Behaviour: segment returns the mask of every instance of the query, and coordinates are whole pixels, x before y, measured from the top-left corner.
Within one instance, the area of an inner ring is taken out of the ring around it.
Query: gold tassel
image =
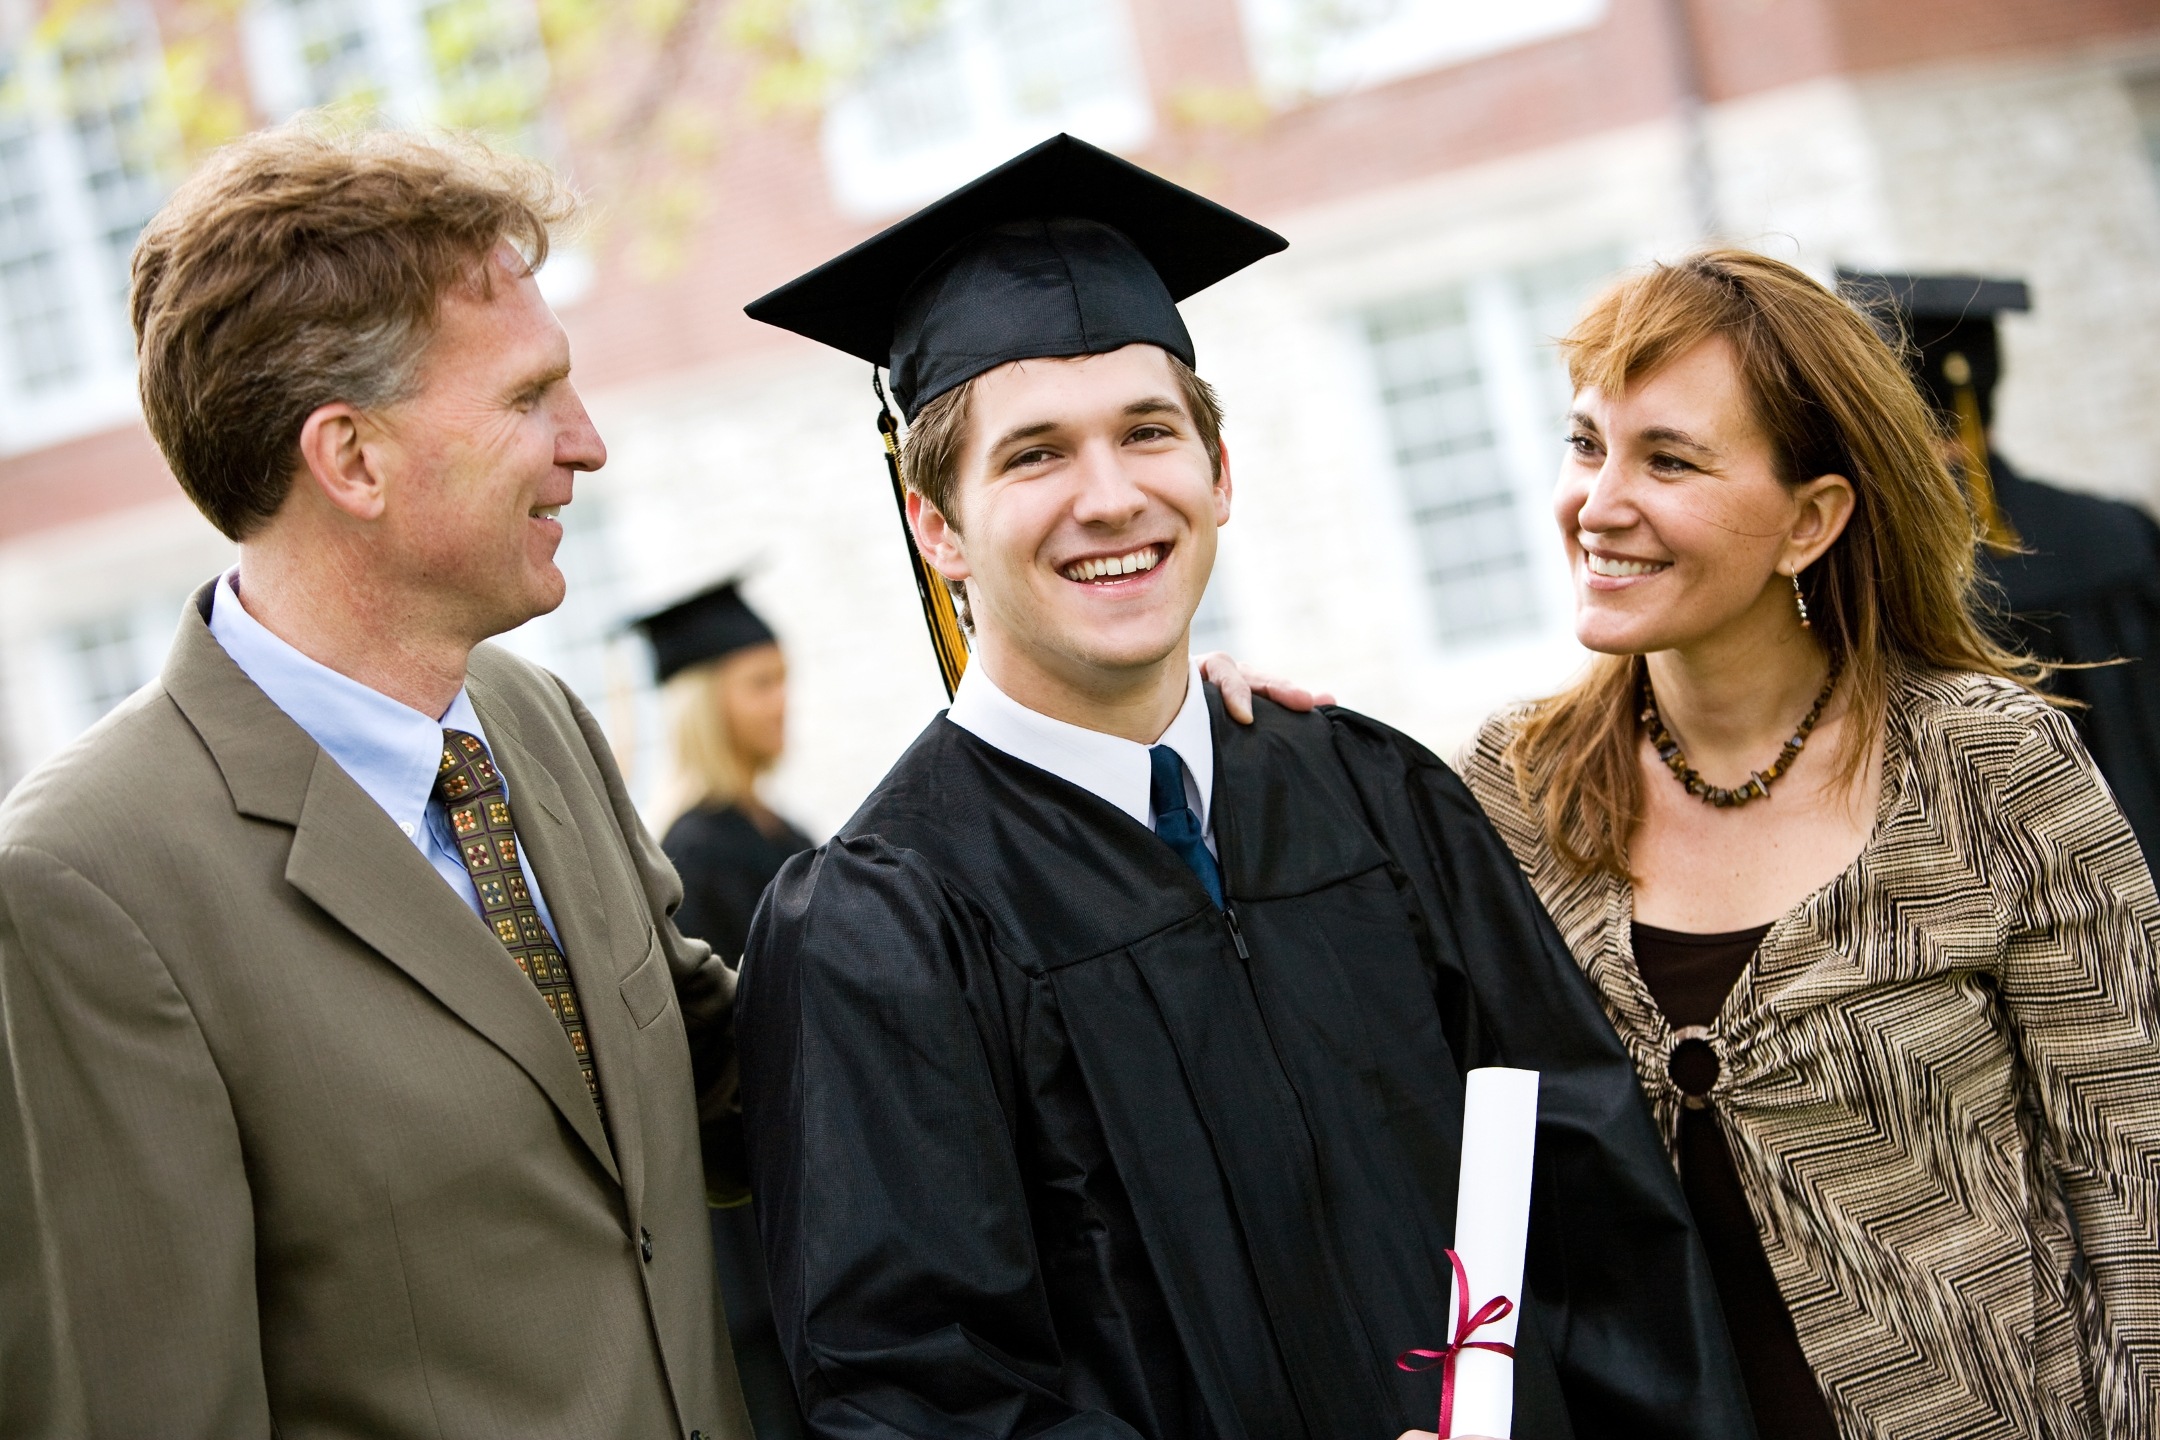
[[[2022,548],[2022,541],[1997,501],[1988,464],[1988,442],[1972,380],[1971,364],[1963,352],[1953,352],[1943,358],[1942,373],[1953,386],[1953,401],[1964,458],[1962,469],[1968,496],[1983,544],[1997,553],[2013,553]]]
[[[899,513],[925,621],[948,701],[954,697],[968,663],[969,647],[948,584],[921,553],[907,519],[904,483],[900,463],[897,424],[889,407],[881,378],[873,365],[873,387],[879,402],[877,424],[881,435],[888,474]]]

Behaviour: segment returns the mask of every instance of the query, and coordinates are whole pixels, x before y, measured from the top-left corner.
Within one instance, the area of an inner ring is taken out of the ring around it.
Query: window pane
[[[86,722],[104,715],[149,678],[139,673],[132,625],[126,616],[111,616],[75,627],[63,635],[63,651],[74,669],[77,693],[83,703]]]
[[[271,4],[286,12],[297,42],[303,79],[301,93],[306,108],[337,104],[372,112],[381,107],[388,95],[384,61],[370,35],[360,0],[270,0]]]
[[[1264,88],[1283,98],[1338,92],[1376,84],[1593,25],[1604,15],[1608,0],[1511,0],[1503,5],[1484,0],[1238,0],[1255,68]]]
[[[1452,291],[1369,315],[1366,327],[1398,472],[1402,480],[1437,629],[1444,643],[1488,639],[1535,629],[1538,607],[1522,535],[1517,496],[1502,455],[1463,294]]]
[[[161,204],[176,166],[171,131],[154,106],[161,65],[158,41],[147,14],[127,5],[86,14],[69,26],[58,49],[59,72],[69,125],[77,147],[106,290],[112,301],[106,338],[120,359],[133,352],[125,324],[130,255],[143,226]]]
[[[887,155],[897,156],[967,135],[972,123],[958,37],[949,26],[940,26],[927,33],[892,45],[863,80],[863,95],[880,146]]]
[[[989,0],[989,18],[1009,101],[1017,114],[1029,120],[1054,120],[1075,105],[1122,92],[1128,82],[1121,63],[1122,39],[1106,0]]]
[[[68,289],[51,229],[51,218],[37,161],[35,128],[18,73],[9,65],[0,65],[0,306],[4,306],[6,336],[16,382],[28,393],[47,391],[74,378],[83,366]]]
[[[532,8],[518,0],[435,0],[422,9],[422,24],[440,95],[438,122],[453,127],[483,130],[524,150],[535,150],[548,79],[546,58]]]

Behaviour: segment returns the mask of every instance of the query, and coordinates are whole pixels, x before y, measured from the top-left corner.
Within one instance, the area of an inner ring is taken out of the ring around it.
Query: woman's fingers
[[[1334,704],[1334,697],[1324,692],[1315,692],[1282,678],[1270,676],[1243,666],[1225,652],[1217,651],[1201,656],[1201,670],[1205,679],[1217,685],[1222,695],[1225,711],[1240,725],[1253,722],[1252,697],[1257,692],[1287,709],[1300,712],[1312,710],[1316,705]]]

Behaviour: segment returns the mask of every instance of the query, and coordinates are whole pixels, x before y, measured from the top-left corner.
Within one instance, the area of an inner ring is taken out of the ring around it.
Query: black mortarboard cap
[[[1970,386],[1984,426],[1992,422],[1992,393],[2000,374],[2000,350],[1995,317],[2004,312],[2030,309],[2029,289],[2023,281],[1972,276],[1856,272],[1838,271],[1839,292],[1873,316],[1886,337],[1902,347],[1905,360],[1930,401],[1944,415],[1954,414],[1958,387]]]
[[[629,623],[646,634],[654,653],[656,682],[663,683],[690,666],[729,655],[736,651],[776,641],[774,630],[740,597],[739,578],[731,578]]]
[[[1106,353],[1132,343],[1154,343],[1191,366],[1195,353],[1175,303],[1287,245],[1281,236],[1181,187],[1068,135],[1059,134],[746,307],[748,315],[888,368],[894,398],[908,420],[939,394],[1011,360]]]

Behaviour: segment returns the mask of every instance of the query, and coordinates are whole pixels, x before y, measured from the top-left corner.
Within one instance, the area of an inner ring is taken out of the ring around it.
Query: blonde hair
[[[673,768],[660,806],[667,822],[693,809],[756,803],[754,787],[759,772],[745,764],[730,729],[723,697],[724,656],[686,667],[662,686],[661,699],[673,753]]]
[[[1855,487],[1855,508],[1843,533],[1800,580],[1814,632],[1839,663],[1855,737],[1879,733],[1897,668],[1929,668],[1984,673],[2036,687],[2048,668],[1994,642],[1975,615],[1976,525],[1961,488],[1940,457],[1934,420],[1898,356],[1857,311],[1802,271],[1754,252],[1718,248],[1623,279],[1597,299],[1562,343],[1574,387],[1618,393],[1713,337],[1727,341],[1782,482],[1793,486],[1825,473],[1845,476]],[[1530,707],[1506,754],[1524,801],[1536,809],[1547,845],[1568,870],[1627,877],[1629,839],[1642,811],[1638,708],[1642,657],[1598,656],[1573,686]],[[1857,742],[1839,757],[1838,780],[1849,786],[1863,774],[1871,745]]]

